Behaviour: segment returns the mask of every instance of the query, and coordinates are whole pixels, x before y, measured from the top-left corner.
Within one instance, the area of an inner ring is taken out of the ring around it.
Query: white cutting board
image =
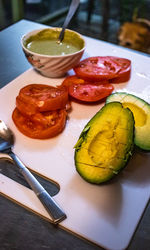
[[[88,105],[72,103],[72,110],[69,114],[69,119],[63,132],[58,136],[52,139],[44,140],[36,140],[28,138],[20,133],[12,122],[11,115],[15,105],[15,99],[21,87],[28,84],[35,83],[40,83],[53,85],[60,84],[63,79],[50,79],[42,76],[32,69],[30,69],[0,90],[0,119],[4,120],[14,133],[16,137],[16,142],[14,147],[14,151],[29,168],[52,180],[60,185],[60,191],[54,198],[67,214],[67,219],[60,223],[60,226],[97,244],[107,249],[118,250],[125,249],[128,245],[145,208],[150,196],[150,154],[136,153],[122,173],[110,183],[98,186],[90,184],[83,180],[78,174],[75,169],[74,160],[74,146],[83,128],[91,117],[105,104]],[[130,81],[126,83],[114,85],[116,90],[124,90],[137,95],[150,102],[150,73],[149,68],[150,62],[150,58],[113,45],[86,37],[87,47],[84,57],[102,55],[102,56],[111,55],[129,58],[132,62],[132,73]],[[0,177],[0,192],[24,206],[41,215],[45,218],[52,220],[32,191],[1,174]]]

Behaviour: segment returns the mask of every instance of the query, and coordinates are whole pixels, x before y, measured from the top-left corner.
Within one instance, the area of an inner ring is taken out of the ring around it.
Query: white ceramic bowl
[[[58,37],[61,30],[61,28],[50,28],[46,29],[34,30],[24,35],[21,39],[22,48],[27,59],[30,64],[38,71],[43,75],[47,77],[61,77],[65,75],[67,71],[71,69],[76,65],[77,65],[81,58],[84,52],[85,48],[85,41],[83,37],[78,33],[74,31],[67,29],[65,32],[64,40],[67,35],[71,41],[72,38],[75,43],[80,44],[80,49],[76,52],[71,54],[61,55],[46,55],[33,52],[31,50],[27,49],[26,44],[28,40],[30,37],[35,35],[41,31],[44,30],[48,30],[54,34],[54,36]]]

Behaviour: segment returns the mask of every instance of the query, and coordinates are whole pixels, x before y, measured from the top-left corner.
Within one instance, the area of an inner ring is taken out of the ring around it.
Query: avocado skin
[[[131,94],[124,92],[118,92],[111,94],[106,100],[106,104],[112,102],[117,101],[121,103],[127,107],[132,111],[135,121],[135,133],[134,142],[137,148],[144,152],[150,152],[150,104],[142,99],[132,94]],[[135,110],[131,105],[135,106],[141,110],[141,114],[145,114],[140,116],[140,112],[136,114]],[[142,124],[137,124],[137,118],[141,119],[140,123]],[[142,123],[142,118],[143,120],[143,125]]]
[[[94,184],[99,184],[107,182],[120,173],[120,172],[127,164],[131,156],[133,151],[134,141],[134,120],[132,112],[128,109],[123,107],[119,102],[107,103],[101,110],[99,110],[83,129],[75,146],[75,152],[74,157],[76,169],[80,176],[88,182]],[[103,141],[106,148],[106,150],[103,149]],[[120,142],[122,139],[122,137],[124,141]],[[107,129],[107,124],[109,125]]]

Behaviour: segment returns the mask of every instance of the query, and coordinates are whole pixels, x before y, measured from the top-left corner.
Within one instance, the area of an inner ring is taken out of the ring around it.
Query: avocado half
[[[81,176],[87,181],[91,183],[98,184],[105,182],[109,180],[121,171],[127,164],[128,160],[132,153],[134,142],[134,120],[132,112],[128,109],[123,107],[121,103],[117,102],[113,102],[105,105],[87,124],[83,130],[75,146],[75,161],[76,169]]]
[[[142,150],[149,151],[150,151],[150,104],[149,104],[142,99],[134,95],[123,92],[117,92],[113,94],[112,94],[106,99],[106,103],[108,103],[116,101],[122,103],[123,107],[128,108],[132,111],[134,117],[135,123],[135,136],[134,141],[135,145],[142,149]]]

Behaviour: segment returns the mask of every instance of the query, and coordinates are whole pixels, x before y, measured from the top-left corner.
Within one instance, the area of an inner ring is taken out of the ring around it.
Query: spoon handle
[[[66,218],[66,215],[63,211],[56,203],[54,200],[43,187],[31,173],[25,166],[17,156],[11,151],[9,154],[20,170],[20,171],[30,186],[42,203],[51,217],[54,224],[56,224],[60,222]]]
[[[64,32],[65,30],[72,18],[79,5],[80,1],[81,0],[72,0],[67,16],[64,23],[58,39],[59,43],[60,42],[63,40],[64,36]]]

